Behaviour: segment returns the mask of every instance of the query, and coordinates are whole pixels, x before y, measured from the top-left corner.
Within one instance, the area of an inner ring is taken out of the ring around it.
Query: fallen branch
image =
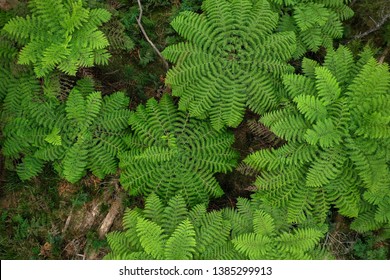
[[[390,46],[388,46],[383,52],[380,58],[378,59],[379,63],[383,63],[386,57],[390,51]]]
[[[390,17],[390,14],[388,14],[384,16],[379,22],[375,22],[375,26],[367,31],[354,36],[353,39],[360,39],[380,29],[386,22]]]
[[[117,215],[121,212],[122,206],[122,201],[121,196],[119,199],[114,201],[111,206],[109,211],[102,223],[98,231],[99,238],[103,239],[107,233],[110,229]]]
[[[162,55],[161,53],[150,39],[147,34],[143,26],[141,21],[142,19],[143,10],[142,5],[140,0],[137,0],[140,12],[139,16],[137,18],[137,22],[144,36],[147,41],[151,46],[160,58],[162,61],[166,70],[168,71],[169,67],[169,65],[168,63]]]

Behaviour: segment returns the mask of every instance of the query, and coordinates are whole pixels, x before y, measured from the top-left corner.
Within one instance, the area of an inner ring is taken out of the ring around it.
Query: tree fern
[[[24,46],[19,53],[18,60],[19,64],[33,64],[36,77],[42,77],[46,75],[56,68],[70,75],[75,75],[78,67],[90,67],[95,64],[106,64],[110,55],[103,49],[108,46],[108,41],[102,32],[98,30],[99,26],[110,19],[110,13],[103,9],[89,9],[83,7],[83,1],[79,0],[75,1],[51,0],[33,0],[28,3],[32,14],[23,18],[18,16],[11,19],[3,28],[6,33],[12,38],[16,40]]]
[[[28,179],[38,174],[42,170],[44,162],[54,162],[61,175],[71,182],[76,182],[83,176],[88,169],[101,178],[108,174],[116,172],[117,166],[117,155],[124,146],[123,139],[130,111],[126,109],[129,100],[123,93],[119,92],[103,98],[100,92],[89,92],[93,86],[91,81],[81,80],[76,87],[72,90],[66,103],[62,103],[52,95],[45,96],[37,80],[30,76],[30,78],[16,79],[8,85],[8,90],[3,107],[2,119],[5,124],[3,132],[4,136],[3,155],[13,159],[22,159],[22,163],[17,168],[19,175],[22,179]]]
[[[104,258],[109,259],[138,259],[140,255],[147,259],[179,259],[183,260],[190,259],[217,259],[226,255],[231,259],[240,258],[240,254],[236,252],[229,242],[229,235],[230,227],[228,222],[223,220],[221,212],[213,212],[207,213],[205,205],[199,204],[194,207],[190,210],[187,209],[184,198],[178,195],[171,198],[166,206],[164,207],[163,212],[158,215],[158,219],[147,218],[147,211],[141,211],[138,209],[128,210],[123,218],[123,223],[125,232],[112,232],[107,235],[107,239],[112,251]],[[151,194],[146,200],[149,209],[154,208],[160,208],[162,202],[155,194]],[[177,211],[184,215],[171,215]]]
[[[188,11],[183,12],[173,20],[171,24],[176,31],[188,41],[167,47],[162,54],[177,65],[167,73],[166,83],[172,86],[173,95],[180,96],[179,109],[184,110],[189,110],[191,116],[204,118],[209,117],[214,128],[220,129],[226,125],[236,127],[242,121],[246,105],[259,114],[278,105],[281,95],[280,90],[281,86],[279,78],[281,74],[292,72],[293,68],[286,63],[295,49],[295,36],[293,32],[275,32],[278,22],[278,14],[271,11],[269,4],[266,0],[253,1],[249,0],[239,1],[220,0],[216,1],[206,0],[202,4],[203,15]]]
[[[389,217],[386,213],[390,204],[389,140],[390,118],[389,112],[390,74],[387,65],[378,63],[363,53],[361,59],[355,62],[351,53],[347,48],[341,47],[336,51],[330,50],[321,66],[305,58],[303,62],[304,75],[285,75],[283,80],[291,102],[278,111],[265,114],[260,120],[273,132],[289,142],[279,149],[261,150],[251,155],[244,161],[258,170],[263,170],[256,183],[262,194],[275,205],[287,207],[289,220],[298,222],[308,216],[315,216],[319,222],[323,222],[331,204],[335,205],[344,216],[357,217],[360,211],[361,195],[365,188],[364,199],[376,207],[376,221],[382,223],[388,222]]]
[[[245,255],[246,258],[253,259],[299,259],[326,258],[327,253],[323,254],[316,254],[321,251],[318,245],[320,240],[326,231],[326,226],[322,225],[318,226],[306,219],[298,227],[288,223],[285,208],[275,208],[264,202],[264,199],[257,194],[254,194],[251,201],[245,199],[239,198],[237,204],[237,211],[232,211],[229,209],[222,210],[225,216],[232,224],[232,242],[237,251]],[[248,224],[247,229],[243,231],[240,223]]]
[[[317,51],[322,46],[329,48],[333,48],[332,39],[342,38],[343,32],[342,21],[346,20],[352,17],[354,13],[346,4],[349,0],[293,0],[289,1],[277,0],[269,0],[273,5],[276,11],[282,11],[282,15],[278,29],[281,31],[293,31],[297,37],[297,48],[294,54],[295,57],[299,57],[308,51]]]
[[[310,259],[318,254],[318,243],[324,232],[323,228],[311,226],[309,222],[299,227],[291,227],[286,221],[283,210],[272,209],[263,204],[259,204],[257,199],[251,202],[246,199],[238,198],[237,209],[226,208],[219,211],[207,212],[205,204],[197,204],[188,211],[183,197],[178,195],[170,199],[165,207],[161,208],[163,202],[153,193],[146,199],[147,211],[136,208],[132,210],[127,210],[123,218],[124,232],[112,232],[107,235],[107,239],[112,251],[104,259],[138,259],[143,256],[147,259],[273,259]],[[149,217],[150,209],[160,209],[155,217]],[[169,229],[164,225],[171,224],[174,219],[174,226]],[[182,215],[175,216],[171,214],[177,211]]]
[[[216,131],[206,122],[195,119],[190,119],[184,112],[178,111],[172,100],[168,95],[164,95],[159,104],[155,99],[148,100],[146,106],[140,105],[136,112],[132,112],[129,122],[134,132],[125,140],[129,150],[120,155],[121,183],[132,195],[142,194],[147,195],[153,192],[157,193],[166,202],[177,193],[181,193],[188,203],[192,205],[201,202],[206,201],[211,197],[218,197],[224,194],[213,174],[217,172],[228,172],[235,166],[237,155],[230,147],[234,140],[233,135],[225,131]]]

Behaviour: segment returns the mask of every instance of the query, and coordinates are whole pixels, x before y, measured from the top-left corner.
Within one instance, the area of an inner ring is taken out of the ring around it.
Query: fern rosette
[[[29,77],[16,79],[8,85],[8,93],[4,101],[2,119],[5,124],[3,133],[4,137],[3,154],[11,159],[22,161],[16,167],[19,177],[24,180],[29,179],[41,172],[46,162],[53,162],[56,169],[64,178],[73,183],[81,179],[89,168],[97,176],[102,178],[108,174],[115,173],[118,165],[117,155],[119,151],[125,147],[122,138],[126,135],[127,122],[130,112],[127,108],[129,100],[121,91],[102,98],[101,93],[93,91],[93,84],[91,80],[80,80],[70,93],[66,103],[60,102],[55,96],[42,94],[42,89],[36,79],[31,76]]]
[[[226,208],[219,211],[207,212],[206,204],[197,204],[189,210],[183,197],[179,195],[172,197],[165,205],[156,194],[151,194],[146,200],[144,211],[137,208],[125,212],[123,219],[124,232],[112,232],[108,234],[107,238],[111,251],[104,259],[141,259],[212,260],[257,259],[305,259],[322,258],[327,255],[318,248],[318,244],[323,234],[321,230],[307,225],[293,229],[285,222],[285,218],[278,211],[262,208],[246,199],[238,198],[237,209]]]
[[[329,255],[318,246],[320,240],[326,231],[326,225],[314,226],[310,221],[304,220],[301,225],[293,225],[287,221],[287,216],[284,210],[268,206],[262,203],[256,196],[252,196],[251,200],[242,198],[238,198],[236,209],[226,208],[222,209],[223,217],[231,223],[231,241],[235,249],[247,259],[255,260],[262,259],[282,259],[286,260],[295,259],[318,259],[327,258]]]
[[[295,36],[293,32],[275,32],[278,24],[279,17],[277,13],[271,11],[269,3],[265,0],[254,1],[248,0],[204,0],[202,6],[204,13],[200,15],[189,11],[183,12],[172,21],[171,26],[188,41],[167,47],[163,52],[164,57],[177,64],[167,74],[166,81],[172,88],[172,94],[180,97],[179,110],[189,110],[191,116],[203,118],[210,117],[212,125],[215,129],[220,129],[226,126],[237,127],[243,119],[246,106],[258,113],[262,113],[278,105],[282,96],[280,76],[286,73],[291,73],[294,69],[287,63],[295,49]]]
[[[357,217],[365,208],[360,196],[365,188],[364,197],[376,210],[371,213],[371,227],[376,228],[390,220],[389,212],[390,200],[390,174],[388,162],[390,150],[390,102],[390,73],[386,64],[378,64],[369,51],[362,53],[360,59],[355,63],[351,52],[346,47],[341,47],[336,51],[328,51],[323,67],[313,60],[304,59],[302,67],[305,75],[285,75],[283,81],[288,94],[292,101],[282,109],[265,114],[260,120],[274,133],[288,142],[279,149],[261,150],[249,156],[245,161],[254,168],[262,171],[256,182],[264,196],[275,205],[288,207],[289,221],[300,221],[308,215],[316,217],[320,223],[325,220],[331,205],[335,206],[341,214],[350,217]]]
[[[236,164],[237,153],[231,147],[234,141],[234,136],[224,130],[218,132],[212,129],[209,123],[197,119],[189,118],[187,114],[177,109],[170,96],[164,95],[159,103],[154,99],[150,99],[145,106],[138,106],[137,111],[132,113],[129,121],[134,133],[125,140],[129,150],[120,155],[121,183],[133,195],[141,194],[146,195],[155,192],[165,201],[180,192],[191,205],[206,201],[211,197],[219,197],[224,193],[213,175],[218,172],[227,172],[233,169]]]
[[[293,57],[299,57],[308,51],[317,51],[322,46],[329,48],[333,48],[333,39],[341,38],[343,34],[343,27],[341,21],[351,18],[355,13],[345,4],[350,0],[269,0],[273,5],[276,11],[282,11],[282,14],[278,29],[282,31],[291,31],[295,33],[297,37],[297,48]]]
[[[215,211],[208,213],[205,204],[199,204],[188,210],[185,199],[181,196],[175,196],[170,199],[166,205],[155,194],[151,194],[146,200],[144,211],[140,209],[127,210],[123,218],[123,222],[124,232],[112,232],[107,235],[107,239],[112,251],[104,259],[167,259],[173,260],[208,259],[237,259],[241,256],[233,247],[229,240],[230,228],[230,223],[222,217],[222,213]]]
[[[110,19],[111,15],[106,9],[91,9],[83,7],[83,1],[79,0],[72,1],[54,0],[33,0],[28,2],[32,13],[25,18],[17,17],[12,18],[3,28],[7,35],[14,39],[19,43],[24,46],[19,53],[18,59],[18,63],[27,65],[32,63],[36,77],[42,77],[48,75],[55,67],[69,75],[75,75],[79,67],[90,67],[96,64],[107,64],[110,55],[105,49],[108,45],[108,41],[102,32],[97,28]]]

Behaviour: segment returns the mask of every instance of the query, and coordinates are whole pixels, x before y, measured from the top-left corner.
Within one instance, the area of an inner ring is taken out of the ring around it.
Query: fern
[[[194,207],[190,210],[187,209],[184,198],[178,195],[171,198],[156,219],[147,218],[147,210],[142,211],[138,209],[128,210],[123,217],[123,222],[126,232],[112,232],[107,235],[107,239],[112,251],[104,259],[139,259],[139,256],[143,256],[143,259],[174,259],[178,260],[195,259],[214,259],[227,256],[231,259],[240,258],[240,254],[236,252],[229,242],[229,233],[230,227],[228,222],[222,219],[222,213],[218,212],[213,212],[207,213],[205,205],[199,204]],[[163,202],[158,198],[156,194],[150,194],[146,200],[149,209],[156,208],[160,208]],[[183,215],[172,215],[176,210]]]
[[[65,104],[59,101],[52,95],[44,96],[37,80],[31,77],[22,79],[18,79],[9,84],[8,93],[4,101],[2,118],[5,124],[3,152],[5,156],[14,159],[22,158],[22,162],[17,168],[19,176],[24,180],[36,176],[42,169],[45,162],[55,162],[58,172],[70,182],[76,182],[84,175],[86,170],[90,169],[95,175],[101,178],[108,174],[116,172],[118,163],[116,157],[120,150],[124,148],[123,138],[130,113],[127,109],[128,99],[123,93],[119,92],[103,98],[100,92],[89,92],[93,87],[92,81],[80,80],[77,86],[73,88]]]
[[[233,212],[228,209],[222,210],[228,219],[232,224],[232,242],[237,251],[242,252],[248,259],[308,259],[327,258],[331,254],[324,252],[320,253],[322,249],[318,246],[320,240],[327,230],[327,226],[323,225],[317,225],[312,221],[305,219],[298,225],[289,223],[286,213],[286,209],[282,207],[278,208],[273,207],[262,197],[258,193],[251,196],[251,200],[239,198],[237,202],[237,206],[238,210]],[[241,223],[248,225],[244,231],[240,225]]]
[[[193,205],[200,202],[206,201],[211,197],[218,197],[224,194],[213,174],[217,172],[227,172],[233,169],[236,163],[237,153],[230,148],[234,140],[233,135],[224,131],[217,132],[212,129],[208,123],[195,119],[189,119],[186,114],[177,110],[172,100],[168,95],[164,95],[159,104],[155,99],[149,100],[145,106],[141,105],[131,114],[129,122],[134,133],[125,140],[129,150],[120,154],[121,182],[131,195],[156,193],[165,201],[180,192],[189,204]]]
[[[185,204],[185,199],[179,195],[172,197],[165,207],[156,194],[152,193],[146,200],[145,210],[135,209],[126,211],[123,220],[124,232],[112,232],[107,235],[107,239],[112,251],[106,255],[104,259],[179,259],[183,260],[196,259],[312,259],[318,252],[317,245],[323,235],[324,229],[313,227],[308,223],[295,229],[291,226],[287,226],[281,210],[272,210],[264,204],[259,204],[256,199],[251,202],[246,199],[239,198],[236,209],[226,208],[219,211],[207,212],[205,204],[198,204],[188,210]],[[156,216],[150,217],[151,209]],[[178,215],[171,215],[174,213],[181,213]],[[167,223],[173,227],[166,227]]]
[[[249,0],[239,1],[220,0],[216,1],[207,0],[202,3],[203,15],[188,11],[183,12],[173,20],[171,24],[176,31],[188,41],[167,47],[162,54],[177,65],[167,73],[166,83],[172,86],[173,95],[180,96],[179,109],[184,110],[189,110],[191,116],[204,118],[210,116],[212,126],[218,130],[226,126],[237,127],[243,119],[246,106],[258,113],[262,113],[278,105],[282,94],[280,90],[281,86],[279,78],[281,74],[292,72],[293,68],[286,63],[295,49],[295,35],[291,32],[275,32],[278,21],[278,15],[271,11],[269,4],[266,0],[253,1]]]
[[[34,0],[29,2],[31,14],[23,18],[18,16],[13,18],[4,26],[3,30],[12,38],[24,45],[23,49],[19,52],[18,61],[21,64],[32,64],[37,77],[47,76],[55,67],[67,74],[74,75],[79,67],[90,67],[96,64],[106,64],[110,55],[103,49],[108,46],[108,41],[102,32],[98,30],[98,26],[110,19],[110,13],[103,9],[92,9],[84,8],[81,0],[73,1],[51,0]]]
[[[333,39],[341,38],[343,34],[343,29],[341,21],[347,20],[354,15],[353,11],[349,8],[343,0],[293,0],[289,1],[273,0],[268,0],[273,4],[274,10],[283,12],[278,29],[281,31],[293,31],[297,37],[297,47],[293,57],[299,58],[307,51],[317,51],[322,46],[329,48],[333,48]]]
[[[332,204],[344,215],[350,217],[357,217],[360,211],[361,195],[364,191],[364,199],[377,207],[376,221],[382,223],[388,222],[389,217],[386,213],[390,204],[390,172],[388,162],[390,118],[389,112],[390,76],[387,64],[379,64],[363,55],[361,60],[355,62],[351,53],[347,48],[341,47],[337,51],[330,50],[327,55],[323,67],[305,58],[303,62],[304,75],[285,75],[282,80],[292,101],[279,111],[271,112],[264,115],[261,120],[273,133],[289,142],[278,149],[261,150],[247,157],[245,162],[257,170],[262,171],[256,182],[262,194],[274,205],[287,207],[289,220],[299,222],[309,216],[313,216],[320,223],[324,221]]]

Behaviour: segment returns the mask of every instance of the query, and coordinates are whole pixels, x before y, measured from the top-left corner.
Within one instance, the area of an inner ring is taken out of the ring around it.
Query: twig
[[[373,28],[370,29],[365,32],[354,36],[353,39],[360,39],[380,29],[390,17],[390,14],[386,14],[379,22],[376,22],[373,20],[376,24]]]
[[[143,10],[142,5],[140,0],[137,0],[140,12],[139,16],[137,18],[137,22],[144,36],[147,41],[151,46],[160,58],[162,61],[166,70],[168,71],[169,67],[169,65],[168,63],[162,55],[161,53],[150,39],[147,34],[141,22],[142,18]]]
[[[64,227],[62,231],[62,234],[66,234],[64,233],[66,232],[68,228],[72,217],[73,211],[74,206],[72,206],[69,216],[68,216]]]

